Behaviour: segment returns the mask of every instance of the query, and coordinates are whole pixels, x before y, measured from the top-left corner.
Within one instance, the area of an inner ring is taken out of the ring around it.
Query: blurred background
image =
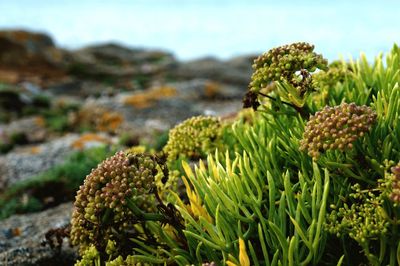
[[[242,107],[242,99],[247,90],[252,72],[253,60],[261,53],[274,47],[301,41],[315,44],[315,52],[321,54],[331,62],[341,56],[356,59],[363,50],[370,61],[381,52],[388,52],[396,41],[400,44],[400,1],[382,1],[367,0],[361,1],[339,0],[335,1],[241,0],[122,0],[105,1],[85,0],[0,0],[0,246],[0,264],[5,261],[7,265],[72,265],[77,257],[76,250],[66,249],[59,253],[41,245],[45,232],[50,228],[68,225],[75,194],[87,174],[99,163],[117,151],[132,148],[136,151],[160,152],[168,141],[170,128],[191,117],[202,115],[219,117],[223,123],[232,121],[238,117],[246,118],[246,111]]]
[[[297,41],[307,41],[315,44],[317,51],[324,54],[329,59],[336,59],[339,55],[350,56],[358,56],[361,49],[370,57],[381,51],[387,51],[395,41],[399,42],[400,21],[398,17],[400,13],[400,2],[395,0],[381,1],[370,0],[358,1],[340,0],[336,1],[306,0],[301,1],[237,0],[119,0],[112,1],[80,0],[42,0],[38,1],[26,0],[1,0],[1,5],[0,28],[21,28],[38,31],[42,31],[51,35],[59,46],[66,48],[76,48],[91,44],[113,40],[129,46],[167,49],[172,52],[180,59],[186,60],[208,55],[224,58],[247,53],[259,53],[275,46]]]

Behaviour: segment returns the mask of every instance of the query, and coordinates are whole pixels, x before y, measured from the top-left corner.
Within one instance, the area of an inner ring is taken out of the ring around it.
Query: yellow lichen
[[[93,130],[103,132],[116,133],[122,124],[124,120],[122,114],[112,111],[107,108],[99,106],[93,105],[87,105],[80,110],[76,113],[72,114],[69,119],[71,125],[77,128],[81,128]]]
[[[204,95],[208,98],[212,98],[216,97],[220,90],[221,86],[219,83],[209,81],[208,83],[207,81],[204,87]]]
[[[88,143],[93,142],[103,143],[107,144],[110,142],[106,137],[96,134],[90,133],[89,133],[82,135],[82,136],[73,142],[71,146],[76,149],[81,149],[85,148]]]
[[[37,116],[34,121],[36,125],[40,127],[44,127],[46,124],[46,123],[45,119],[41,116]]]
[[[159,100],[165,98],[169,98],[174,96],[178,93],[177,92],[176,88],[167,86],[160,86],[162,87],[158,87],[150,89],[144,92],[138,93],[136,93],[132,95],[127,96],[123,99],[123,103],[126,105],[130,105],[138,109],[142,109],[147,108],[153,105]]]

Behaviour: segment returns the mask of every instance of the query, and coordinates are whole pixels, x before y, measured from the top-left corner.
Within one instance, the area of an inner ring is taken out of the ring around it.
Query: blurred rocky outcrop
[[[118,44],[111,43],[101,45],[91,46],[72,52],[68,68],[70,74],[83,78],[94,78],[112,81],[117,79],[130,78],[135,78],[135,76],[140,76],[143,78],[161,74],[176,64],[174,57],[169,53],[157,50],[135,49],[124,47]]]
[[[176,69],[170,69],[170,76],[175,78],[184,80],[196,78],[203,78],[210,79],[224,83],[240,85],[246,87],[249,83],[252,71],[251,68],[252,63],[255,56],[241,56],[227,61],[223,61],[212,57],[208,57],[180,63]]]
[[[12,72],[17,70],[21,76],[26,75],[39,74],[46,78],[57,76],[58,77],[64,74],[64,66],[67,54],[67,52],[54,46],[53,40],[47,35],[43,33],[36,33],[20,30],[7,30],[5,31],[0,31],[0,69],[3,72],[0,77],[6,76],[8,70],[11,76]]]

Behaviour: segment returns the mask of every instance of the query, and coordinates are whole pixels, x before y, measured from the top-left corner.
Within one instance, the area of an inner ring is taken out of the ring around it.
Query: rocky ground
[[[55,46],[51,38],[43,34],[20,31],[0,31],[0,191],[6,192],[9,187],[62,163],[72,152],[99,145],[114,145],[121,142],[122,136],[132,138],[128,144],[154,144],[157,138],[179,122],[191,116],[203,114],[207,115],[230,116],[240,110],[242,98],[251,76],[251,66],[254,56],[243,56],[224,61],[213,58],[204,58],[187,62],[180,62],[171,54],[165,51],[129,48],[114,44],[103,44],[72,51],[63,50]],[[70,265],[75,258],[74,250],[65,245],[61,250],[53,250],[48,246],[41,245],[47,230],[68,224],[72,203],[65,203],[39,213],[14,215],[0,222],[0,265]]]

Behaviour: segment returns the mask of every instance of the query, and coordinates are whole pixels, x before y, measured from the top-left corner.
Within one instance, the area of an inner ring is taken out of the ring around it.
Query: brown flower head
[[[252,76],[250,86],[250,90],[257,92],[266,87],[273,81],[284,81],[292,85],[301,92],[307,90],[311,83],[311,73],[318,69],[326,69],[327,61],[320,55],[313,52],[315,46],[304,42],[300,42],[282,46],[270,50],[259,57],[254,61],[253,68],[255,71]]]
[[[122,230],[137,219],[127,206],[127,199],[131,200],[143,210],[155,209],[154,196],[151,192],[155,185],[154,179],[158,171],[156,160],[151,156],[143,154],[132,154],[118,151],[115,155],[105,160],[87,176],[83,184],[77,193],[74,210],[71,223],[71,242],[76,245],[80,244],[82,248],[88,247],[90,243],[102,243],[97,245],[104,247],[107,242],[111,237],[113,230]]]
[[[352,148],[353,142],[370,130],[372,125],[376,119],[376,113],[369,107],[365,106],[358,106],[354,103],[342,103],[341,105],[333,107],[326,107],[311,117],[306,126],[300,145],[300,150],[307,150],[309,155],[315,158],[319,156],[321,151],[337,149],[344,151],[347,148]]]

